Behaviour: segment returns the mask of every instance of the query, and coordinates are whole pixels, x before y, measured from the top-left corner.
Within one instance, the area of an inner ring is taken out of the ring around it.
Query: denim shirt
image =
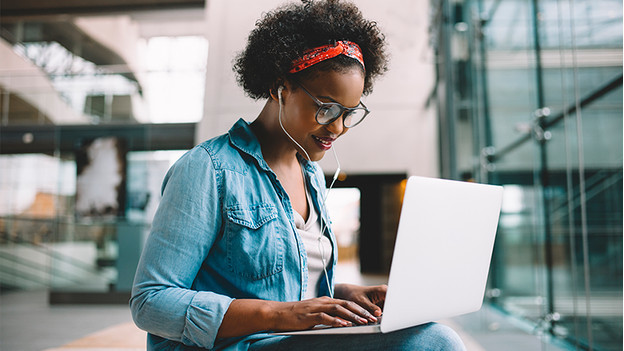
[[[140,328],[148,331],[148,350],[188,350],[181,344],[208,349],[246,350],[249,342],[268,334],[257,334],[239,338],[217,339],[217,333],[225,313],[233,299],[261,299],[277,301],[298,301],[303,297],[307,287],[307,255],[295,226],[290,199],[275,175],[263,158],[260,146],[248,123],[241,119],[226,134],[207,141],[190,150],[173,165],[165,177],[162,188],[162,199],[156,214],[137,269],[130,303],[133,319]],[[325,185],[323,173],[317,164],[300,158],[307,186],[315,208],[325,223],[330,223],[321,200]],[[332,260],[328,268],[328,275],[332,286],[337,249],[334,235],[329,228],[324,234],[330,238],[333,247]],[[320,295],[328,295],[326,278],[322,277],[318,287]]]

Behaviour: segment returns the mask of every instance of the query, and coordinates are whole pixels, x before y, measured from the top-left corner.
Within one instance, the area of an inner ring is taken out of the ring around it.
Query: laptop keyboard
[[[341,327],[337,327],[326,325],[318,325],[313,328],[314,329],[320,329],[339,328],[353,328],[369,326],[381,324],[382,316],[378,317],[376,322],[370,322],[366,324],[358,325],[360,324],[354,324],[350,326]]]

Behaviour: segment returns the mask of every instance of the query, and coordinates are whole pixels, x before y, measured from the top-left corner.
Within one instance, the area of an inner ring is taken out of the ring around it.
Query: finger
[[[318,317],[316,320],[316,325],[326,325],[335,327],[339,327],[352,326],[352,322],[346,320],[339,317],[332,316],[326,313],[321,312],[317,315]]]
[[[370,289],[368,293],[368,294],[371,298],[371,300],[375,303],[385,300],[385,296],[387,292],[387,285],[378,285],[380,286],[375,286]]]
[[[380,307],[372,301],[366,298],[365,298],[360,301],[357,301],[358,304],[369,312],[370,312],[371,316],[366,318],[368,318],[371,322],[376,322],[377,319],[375,317],[380,317],[382,312]]]
[[[347,301],[337,300],[332,303],[326,303],[318,305],[316,309],[318,313],[317,317],[318,317],[317,323],[325,323],[329,322],[329,325],[333,325],[331,320],[326,318],[323,314],[327,314],[330,318],[339,318],[348,322],[359,324],[366,324],[368,321],[357,313],[347,308]]]
[[[369,322],[376,322],[376,317],[371,314],[366,308],[362,306],[358,303],[350,301],[341,300],[341,306],[355,315],[356,320],[355,321],[361,324],[365,324]],[[366,298],[362,300],[367,300]]]
[[[387,285],[382,285],[378,286],[372,287],[372,290],[367,294],[373,303],[379,307],[378,311],[381,313],[381,309],[383,309],[384,304],[387,291]],[[373,314],[377,315],[376,313]]]
[[[340,317],[348,321],[351,321],[358,324],[365,324],[376,321],[376,318],[368,311],[356,303],[351,301],[327,298],[320,298],[316,300],[322,303],[316,307],[321,311],[335,317]]]

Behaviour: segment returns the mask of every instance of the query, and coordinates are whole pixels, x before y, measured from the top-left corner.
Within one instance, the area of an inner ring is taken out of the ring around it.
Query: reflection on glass
[[[622,2],[610,0],[559,1],[555,0],[525,1],[472,0],[460,2],[443,1],[448,22],[440,21],[440,48],[438,53],[443,81],[439,88],[450,87],[440,104],[449,110],[440,112],[441,120],[452,121],[452,133],[448,132],[452,153],[441,155],[457,161],[442,168],[454,177],[459,174],[474,175],[477,180],[505,185],[505,195],[491,273],[492,302],[511,315],[527,323],[535,334],[553,336],[578,350],[622,350],[622,181],[623,145],[622,92]],[[470,41],[460,48],[444,43],[458,39]]]
[[[332,221],[332,229],[336,237],[338,248],[339,258],[339,262],[353,262],[358,260],[358,236],[360,225],[360,191],[356,188],[332,188],[329,194],[326,202],[326,206]]]
[[[208,45],[206,38],[198,36],[135,38],[133,45],[118,45],[113,49],[84,33],[83,29],[93,25],[88,18],[82,18],[73,23],[69,21],[35,21],[3,24],[1,34],[4,41],[0,41],[0,54],[5,63],[0,74],[0,105],[1,121],[4,125],[29,123],[44,124],[97,124],[180,123],[197,122],[202,118]]]

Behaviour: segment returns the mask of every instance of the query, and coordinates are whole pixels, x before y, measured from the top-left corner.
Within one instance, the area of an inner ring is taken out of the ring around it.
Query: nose
[[[326,125],[326,129],[328,129],[331,133],[336,135],[338,136],[342,134],[347,131],[344,129],[349,129],[344,127],[344,112],[342,115],[337,118],[331,123]]]

